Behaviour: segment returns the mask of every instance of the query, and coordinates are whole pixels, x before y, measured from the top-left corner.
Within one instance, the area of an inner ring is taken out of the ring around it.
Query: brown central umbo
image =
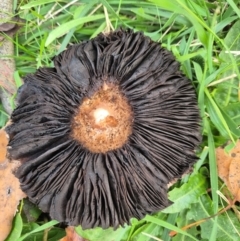
[[[93,153],[105,153],[123,146],[132,132],[133,114],[130,106],[125,96],[121,92],[117,85],[104,83],[99,90],[96,91],[91,98],[86,97],[81,104],[77,113],[74,117],[72,123],[72,137]]]

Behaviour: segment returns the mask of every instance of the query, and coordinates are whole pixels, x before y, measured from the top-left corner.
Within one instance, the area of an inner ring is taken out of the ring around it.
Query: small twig
[[[222,199],[227,202],[230,206],[232,206],[233,209],[236,214],[237,214],[237,215],[239,220],[239,213],[234,204],[237,201],[235,197],[233,201],[232,199],[231,202],[218,190],[217,189],[217,194],[221,197],[220,201],[221,201],[222,206],[224,206],[222,200]],[[231,219],[225,209],[226,216],[227,215],[230,222],[232,226],[238,235],[240,236],[240,234],[234,225]],[[237,210],[237,213],[236,212]]]
[[[161,41],[166,34],[170,31],[175,22],[174,20],[172,23],[168,28],[162,35],[158,41],[158,42],[162,42]]]
[[[225,197],[224,199],[228,204],[229,205],[218,212],[211,216],[204,218],[193,223],[187,225],[181,228],[183,231],[184,229],[184,231],[189,229],[190,228],[195,226],[199,226],[200,224],[213,218],[220,215],[221,214],[234,207],[234,203],[236,202],[236,199],[232,200],[229,200]],[[175,231],[171,231],[169,234],[169,236],[173,237],[174,236],[178,233]],[[219,195],[219,193],[221,192],[217,191],[218,195]],[[221,197],[224,195],[220,195]]]
[[[143,232],[142,233],[142,234],[155,240],[159,241],[163,241],[163,240],[156,237],[147,233]]]
[[[208,85],[208,87],[211,86],[218,84],[230,79],[237,77],[237,74],[232,74],[232,75],[222,78],[218,80],[214,81]]]
[[[44,22],[48,20],[50,18],[54,18],[54,16],[55,16],[70,6],[76,3],[77,1],[78,3],[78,0],[74,0],[70,2],[65,5],[55,12],[53,14],[52,12],[55,8],[57,4],[56,2],[55,4],[47,14],[44,18],[39,24],[39,26]]]
[[[229,54],[230,53],[236,56],[240,55],[240,51],[225,51],[225,53]]]
[[[95,10],[94,8],[93,11],[88,15],[90,16],[94,14],[100,7],[101,9],[102,4],[98,4],[100,5],[96,6]]]

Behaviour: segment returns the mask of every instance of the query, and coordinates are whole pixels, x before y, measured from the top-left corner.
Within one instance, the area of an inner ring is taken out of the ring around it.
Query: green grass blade
[[[58,221],[54,220],[53,220],[49,222],[44,224],[30,232],[25,234],[16,240],[17,241],[23,241],[25,238],[34,233],[42,231],[51,227],[59,223]]]
[[[231,132],[228,126],[226,121],[223,116],[220,110],[212,97],[209,92],[208,89],[205,89],[205,93],[207,97],[206,105],[209,113],[208,113],[211,119],[222,135],[225,135],[225,137],[229,137],[234,143],[235,141]]]
[[[99,15],[89,16],[83,17],[79,19],[69,21],[69,22],[63,24],[56,28],[51,32],[50,33],[46,41],[45,45],[46,47],[55,40],[59,37],[67,33],[73,28],[85,23],[102,19],[104,19],[104,14],[97,14]]]
[[[196,238],[179,228],[165,221],[152,216],[147,215],[144,219],[145,220],[149,222],[154,223],[158,225],[168,229],[171,230],[176,231],[174,232],[180,233],[191,238],[192,240],[199,241]]]
[[[63,2],[63,0],[56,0],[58,1],[54,0],[40,0],[36,1],[30,1],[29,3],[22,6],[19,8],[24,10],[27,9],[31,9],[32,7],[36,7],[46,4],[59,2]]]
[[[13,221],[13,226],[12,230],[10,234],[5,241],[15,241],[20,237],[22,230],[23,226],[22,217],[21,219],[21,214],[19,213],[17,213]]]
[[[217,213],[218,209],[218,197],[217,193],[218,187],[218,178],[217,167],[215,149],[215,145],[212,133],[209,122],[206,118],[205,121],[205,123],[206,131],[208,135],[208,141],[209,153],[209,157],[210,177],[211,189],[213,204],[214,205],[213,207],[214,213]],[[216,240],[217,232],[217,218],[219,217],[213,217],[214,223],[210,238],[209,240],[214,241]]]
[[[240,12],[239,8],[235,3],[233,0],[227,0],[227,1],[229,4],[233,9],[240,19]]]

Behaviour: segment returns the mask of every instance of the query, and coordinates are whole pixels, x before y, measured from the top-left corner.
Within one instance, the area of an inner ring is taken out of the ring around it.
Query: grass
[[[240,236],[237,231],[240,227],[238,217],[231,209],[206,221],[185,230],[181,228],[215,214],[228,204],[216,192],[222,188],[222,183],[218,177],[216,163],[215,148],[226,143],[234,143],[240,138],[240,98],[239,83],[240,75],[239,71],[240,27],[240,13],[238,1],[230,0],[207,0],[161,0],[139,1],[133,0],[65,1],[41,0],[33,1],[21,0],[16,8],[22,21],[22,27],[12,40],[15,47],[15,53],[16,71],[14,75],[17,86],[21,85],[19,79],[43,66],[52,66],[52,58],[65,49],[67,45],[84,41],[94,37],[100,32],[116,29],[120,27],[134,29],[134,31],[142,31],[154,40],[160,42],[162,46],[173,52],[179,62],[183,71],[195,86],[202,118],[202,128],[203,140],[198,154],[200,160],[196,164],[192,173],[182,179],[170,193],[171,200],[176,201],[181,198],[183,201],[176,207],[173,213],[170,208],[139,221],[132,219],[132,226],[127,226],[114,232],[110,229],[105,231],[99,229],[84,231],[80,227],[76,228],[78,233],[92,241],[103,240],[134,240],[143,241],[151,240],[178,241],[203,240],[217,241],[240,240]],[[17,216],[13,229],[22,223],[22,226],[14,240],[55,240],[65,234],[60,226],[55,226],[49,229],[54,223],[44,217],[33,207],[32,212],[38,213],[33,221],[29,223],[23,208],[21,214]],[[0,105],[0,124],[4,125],[7,119],[3,107]],[[170,238],[169,230],[174,231],[178,234]],[[194,185],[195,178],[201,181],[202,185]]]

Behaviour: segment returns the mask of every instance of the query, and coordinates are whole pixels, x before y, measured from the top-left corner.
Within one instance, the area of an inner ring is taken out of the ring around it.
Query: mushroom
[[[83,229],[92,228],[98,226],[103,228],[114,227],[128,223],[133,216],[138,219],[165,208],[171,203],[167,197],[167,184],[187,171],[197,159],[195,152],[201,140],[199,111],[195,91],[190,81],[179,71],[179,64],[171,53],[141,33],[122,29],[106,34],[99,34],[96,38],[70,47],[54,58],[54,68],[41,68],[35,73],[25,77],[23,86],[19,89],[17,99],[18,105],[11,117],[11,125],[6,128],[10,138],[9,145],[9,156],[22,162],[15,174],[19,179],[22,189],[33,203],[37,204],[43,212],[48,212],[52,218],[70,225],[81,225]]]

